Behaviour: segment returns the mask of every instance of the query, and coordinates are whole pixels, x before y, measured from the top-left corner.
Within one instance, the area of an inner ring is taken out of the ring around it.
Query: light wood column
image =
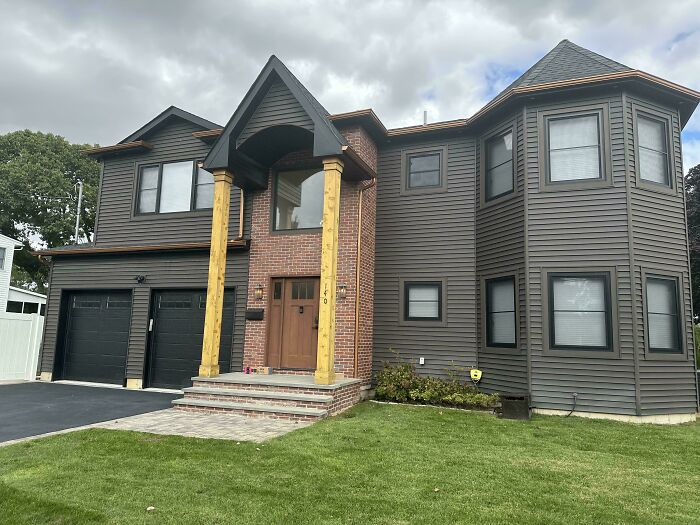
[[[324,159],[324,193],[320,293],[320,299],[317,356],[317,368],[315,374],[315,384],[333,384],[335,380],[334,361],[335,321],[337,277],[338,239],[341,176],[344,165],[340,159],[336,158]]]
[[[228,234],[230,200],[232,181],[232,174],[226,170],[215,170],[214,174],[214,199],[208,279],[206,309],[201,363],[199,369],[199,375],[203,377],[215,377],[219,375],[219,354],[221,331]]]

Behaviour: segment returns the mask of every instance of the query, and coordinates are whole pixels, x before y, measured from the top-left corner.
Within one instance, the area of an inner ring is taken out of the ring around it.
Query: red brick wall
[[[270,227],[273,181],[271,176],[266,190],[252,194],[250,199],[251,213],[251,236],[247,308],[267,308],[271,277],[320,276],[321,232],[280,234],[271,234]],[[345,299],[336,298],[335,371],[347,377],[354,377],[355,315],[357,246],[359,190],[369,182],[353,183],[343,180],[341,184],[339,243],[337,278],[338,285],[344,284],[347,290]],[[375,187],[364,192],[362,250],[361,248],[360,316],[358,376],[368,381],[371,373],[372,349]],[[264,321],[246,321],[244,349],[244,366],[266,366],[267,310]],[[346,136],[366,162],[376,168],[376,148],[362,128],[352,128]],[[320,166],[320,160],[311,158],[310,152],[297,152],[282,159],[271,172],[281,168]],[[263,298],[257,301],[253,295],[258,284],[263,287]]]
[[[358,125],[352,125],[338,129],[349,144],[362,159],[373,168],[376,173],[377,170],[377,160],[378,158],[376,145],[364,128]]]

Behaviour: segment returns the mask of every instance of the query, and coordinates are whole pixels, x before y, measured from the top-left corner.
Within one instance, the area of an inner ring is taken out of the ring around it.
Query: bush
[[[478,409],[492,409],[499,405],[500,400],[498,394],[487,394],[479,392],[474,386],[461,382],[454,376],[449,379],[443,379],[432,377],[423,377],[418,375],[413,365],[408,363],[392,364],[386,363],[383,369],[377,376],[376,399],[404,403],[416,403]]]

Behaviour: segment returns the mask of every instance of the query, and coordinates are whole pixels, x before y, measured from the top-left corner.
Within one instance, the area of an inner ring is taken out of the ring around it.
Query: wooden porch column
[[[214,178],[214,202],[211,235],[211,243],[209,265],[206,309],[201,364],[199,368],[199,375],[203,377],[215,377],[219,375],[219,355],[221,331],[228,233],[230,200],[232,181],[232,174],[226,170],[215,170],[213,174]]]
[[[317,356],[317,368],[315,374],[315,384],[333,384],[335,380],[334,363],[335,319],[337,276],[338,237],[340,198],[340,185],[344,164],[339,158],[330,158],[323,161],[324,171],[324,194],[322,244],[320,286],[320,299]]]

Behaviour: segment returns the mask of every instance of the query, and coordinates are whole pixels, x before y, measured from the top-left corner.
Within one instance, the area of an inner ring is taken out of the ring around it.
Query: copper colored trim
[[[151,149],[152,145],[145,141],[140,140],[136,141],[108,146],[85,149],[82,152],[87,155],[98,155],[108,153],[116,153],[121,151],[140,148],[147,149]]]
[[[342,152],[346,155],[356,164],[372,178],[376,178],[376,171],[360,157],[360,155],[350,146],[342,146]]]
[[[371,108],[369,108],[331,115],[327,118],[332,121],[336,121],[349,120],[359,118],[368,118],[378,127],[382,134],[386,135],[387,129],[375,113]]]
[[[429,124],[412,126],[400,128],[389,129],[387,133],[389,137],[402,135],[447,129],[458,128],[466,126],[470,119],[458,119],[456,120],[438,122]]]
[[[359,191],[358,214],[358,227],[357,240],[356,263],[355,298],[354,354],[354,368],[353,377],[357,379],[359,370],[359,318],[360,296],[361,260],[361,245],[363,225],[363,206],[364,192],[376,185],[376,178],[373,178],[370,183],[362,187]]]
[[[224,131],[223,128],[214,129],[201,131],[192,132],[192,136],[200,139],[214,137],[221,135]]]
[[[59,248],[43,250],[39,250],[32,252],[33,255],[42,256],[94,254],[125,253],[151,252],[162,251],[187,250],[206,250],[210,248],[210,242],[204,243],[177,243],[154,245],[121,246],[115,247],[69,248]],[[248,246],[248,241],[243,239],[236,239],[227,242],[228,248],[244,248]]]

